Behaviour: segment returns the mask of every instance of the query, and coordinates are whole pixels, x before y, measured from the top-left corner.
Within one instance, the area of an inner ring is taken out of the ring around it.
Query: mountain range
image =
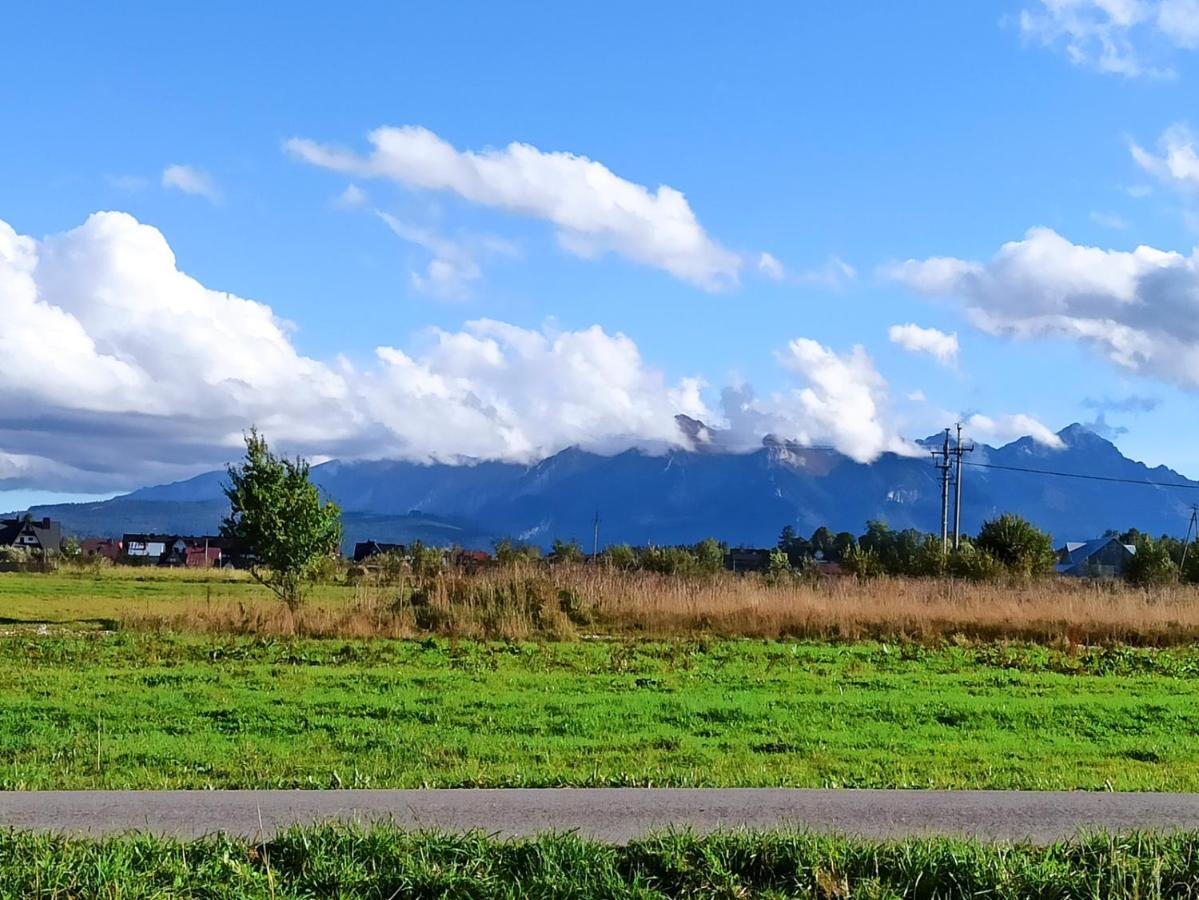
[[[343,508],[347,544],[366,539],[404,542],[419,538],[429,543],[484,549],[501,536],[545,545],[555,538],[576,539],[590,549],[598,515],[599,543],[686,544],[711,536],[741,546],[771,546],[787,523],[804,535],[822,526],[859,533],[868,519],[884,519],[894,528],[940,529],[940,480],[931,456],[885,454],[868,465],[836,452],[768,438],[754,452],[730,453],[715,444],[654,455],[637,449],[606,456],[571,447],[532,465],[494,461],[455,465],[388,461],[331,461],[312,468],[312,479]],[[1154,468],[1125,457],[1114,444],[1076,423],[1058,432],[1062,448],[1050,448],[1026,436],[998,448],[979,444],[964,465],[962,526],[965,533],[975,533],[983,521],[1004,512],[1020,513],[1062,541],[1091,538],[1110,528],[1136,527],[1153,534],[1186,532],[1191,503],[1199,500],[1199,484],[1162,465]],[[215,533],[226,507],[221,489],[225,473],[215,470],[181,482],[143,488],[105,502],[34,507],[31,514],[59,519],[69,533],[114,537],[124,532]],[[920,442],[929,450],[941,447],[941,435]],[[703,428],[688,419],[684,427]]]

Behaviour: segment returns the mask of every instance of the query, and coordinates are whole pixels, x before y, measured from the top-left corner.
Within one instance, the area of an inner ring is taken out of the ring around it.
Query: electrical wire
[[[1079,479],[1131,484],[1145,486],[1199,490],[1199,484],[1162,482],[1118,477],[1048,470],[975,462],[963,461],[962,465],[982,468]]]

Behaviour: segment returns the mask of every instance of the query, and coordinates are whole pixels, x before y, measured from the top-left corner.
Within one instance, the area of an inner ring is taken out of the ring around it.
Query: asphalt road
[[[477,829],[507,837],[570,829],[605,841],[622,842],[655,831],[686,827],[701,832],[740,827],[762,828],[793,827],[879,838],[929,834],[973,836],[989,840],[1047,842],[1089,830],[1199,830],[1199,794],[1053,792],[742,789],[474,789],[462,790],[294,791],[136,791],[0,792],[0,827],[94,835],[142,831],[186,837],[220,832],[263,837],[291,824],[338,820],[359,822],[390,821],[407,828],[462,831]]]

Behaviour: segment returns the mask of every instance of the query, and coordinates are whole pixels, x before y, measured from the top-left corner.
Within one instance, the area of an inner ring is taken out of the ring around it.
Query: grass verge
[[[271,841],[255,844],[224,837],[185,842],[135,836],[96,841],[17,833],[0,834],[0,896],[7,898],[121,897],[125,900],[174,897],[299,898],[330,897],[359,898],[453,897],[472,898],[668,898],[805,897],[828,898],[1110,898],[1178,898],[1199,896],[1199,834],[1096,836],[1046,847],[990,845],[971,841],[936,838],[879,843],[801,833],[726,833],[700,837],[683,833],[655,837],[622,846],[601,845],[569,834],[503,842],[483,835],[411,834],[385,827],[365,829],[326,826],[288,831]]]
[[[1199,650],[1019,646],[729,641],[507,643],[439,640],[283,640],[121,633],[109,635],[0,638],[0,789],[545,786],[736,786],[989,788],[1196,791],[1199,782]]]

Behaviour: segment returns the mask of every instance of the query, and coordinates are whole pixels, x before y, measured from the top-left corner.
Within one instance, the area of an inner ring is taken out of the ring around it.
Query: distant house
[[[84,557],[101,557],[116,562],[124,554],[124,543],[120,540],[109,538],[87,538],[81,544],[81,551]]]
[[[459,548],[452,551],[450,558],[453,565],[464,570],[473,571],[488,566],[494,562],[490,554],[484,551],[464,549]]]
[[[122,541],[125,558],[131,562],[167,566],[195,568],[219,567],[236,564],[242,555],[230,539],[214,536],[196,536],[153,534],[125,534]]]
[[[387,543],[370,540],[355,543],[353,562],[360,563],[372,557],[394,553],[403,553],[405,549],[404,545],[395,543]]]
[[[736,572],[763,572],[769,570],[772,551],[768,549],[750,548],[732,548],[724,556],[724,569]]]
[[[167,551],[168,544],[174,541],[176,536],[152,534],[125,534],[122,539],[125,556],[135,561],[152,560],[157,563]]]
[[[1061,574],[1078,577],[1109,578],[1119,578],[1124,576],[1128,562],[1132,559],[1136,551],[1135,545],[1121,543],[1116,537],[1106,537],[1083,542],[1069,542],[1057,550],[1058,562],[1055,570]]]
[[[0,547],[16,547],[48,554],[58,554],[62,548],[63,535],[60,523],[47,518],[35,520],[28,516],[10,520],[0,520]]]

